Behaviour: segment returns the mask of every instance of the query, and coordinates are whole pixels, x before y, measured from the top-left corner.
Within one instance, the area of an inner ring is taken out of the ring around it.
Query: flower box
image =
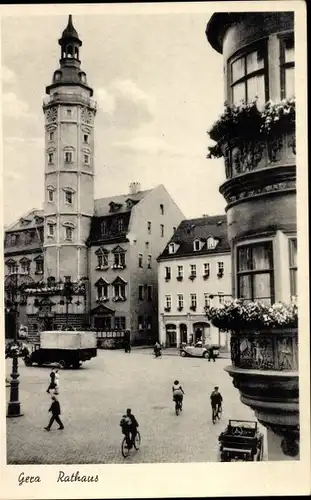
[[[196,275],[191,274],[189,277],[189,279],[193,281],[196,277]]]
[[[224,272],[218,272],[217,275],[218,278],[222,278],[224,276]]]
[[[176,280],[177,278],[177,281],[182,281],[183,280],[183,276],[177,276]]]
[[[166,276],[165,279],[166,282],[170,281],[171,278]]]
[[[171,310],[171,308],[169,307],[167,307],[165,308],[164,309],[165,312],[170,312]]]
[[[195,310],[196,312],[197,307],[195,306],[190,306],[190,310],[194,312]]]
[[[183,306],[182,308],[181,306],[176,309],[180,312],[183,310]]]
[[[208,273],[207,273],[203,275],[203,279],[206,280],[209,278],[210,274]]]

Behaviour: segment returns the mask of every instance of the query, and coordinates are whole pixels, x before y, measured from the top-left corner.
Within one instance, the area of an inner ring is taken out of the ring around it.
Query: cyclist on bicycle
[[[137,433],[137,429],[139,425],[135,417],[131,412],[131,408],[126,410],[126,415],[123,415],[123,416],[120,422],[120,425],[122,429],[122,432],[125,436],[128,449],[132,449]]]
[[[222,409],[222,403],[223,399],[219,391],[219,387],[214,387],[214,392],[213,390],[210,397],[213,415],[213,419],[215,414],[217,417],[218,415]]]
[[[175,380],[172,388],[173,396],[173,401],[176,403],[180,402],[180,409],[182,412],[183,395],[185,394],[183,389],[181,385],[178,380]]]

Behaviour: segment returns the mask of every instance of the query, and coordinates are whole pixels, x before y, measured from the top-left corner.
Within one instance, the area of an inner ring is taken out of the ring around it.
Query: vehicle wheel
[[[66,362],[64,360],[60,360],[58,364],[59,364],[60,368],[64,369],[66,365]]]
[[[79,369],[81,366],[80,362],[76,362],[78,363],[75,363],[71,366],[75,369]]]
[[[181,357],[186,357],[186,352],[185,351],[181,351],[180,354]]]
[[[203,358],[208,359],[209,355],[208,357],[208,352],[207,351],[203,353]]]
[[[28,358],[24,358],[25,367],[26,366],[32,366],[32,363],[30,359]]]
[[[38,363],[38,367],[42,367],[42,362],[38,362],[37,365]]]
[[[124,436],[121,446],[121,449],[122,455],[125,459],[126,458],[129,456],[130,452],[131,451],[127,448],[126,439]]]
[[[134,442],[134,448],[137,450],[139,450],[141,442],[141,437],[139,432],[137,430],[137,432]]]

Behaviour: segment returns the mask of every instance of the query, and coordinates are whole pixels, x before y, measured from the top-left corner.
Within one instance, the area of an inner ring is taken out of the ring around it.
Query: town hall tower
[[[87,82],[86,73],[81,69],[80,50],[82,43],[72,23],[72,16],[69,15],[68,24],[59,40],[61,50],[60,67],[54,72],[52,84],[46,87],[47,96],[44,100],[43,107],[45,118],[45,190],[44,213],[44,279],[53,278],[58,282],[69,276],[72,281],[88,276],[86,241],[90,233],[91,219],[94,213],[94,119],[96,112],[96,104],[92,97],[93,91]]]

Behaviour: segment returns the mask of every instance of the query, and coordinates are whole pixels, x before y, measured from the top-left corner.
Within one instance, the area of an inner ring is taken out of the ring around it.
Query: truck
[[[35,344],[32,352],[28,355],[24,357],[24,362],[26,366],[30,366],[35,363],[39,366],[46,364],[57,363],[62,368],[79,368],[83,362],[97,356],[97,336],[96,332],[88,331],[60,331],[44,331],[40,333],[40,344]]]

